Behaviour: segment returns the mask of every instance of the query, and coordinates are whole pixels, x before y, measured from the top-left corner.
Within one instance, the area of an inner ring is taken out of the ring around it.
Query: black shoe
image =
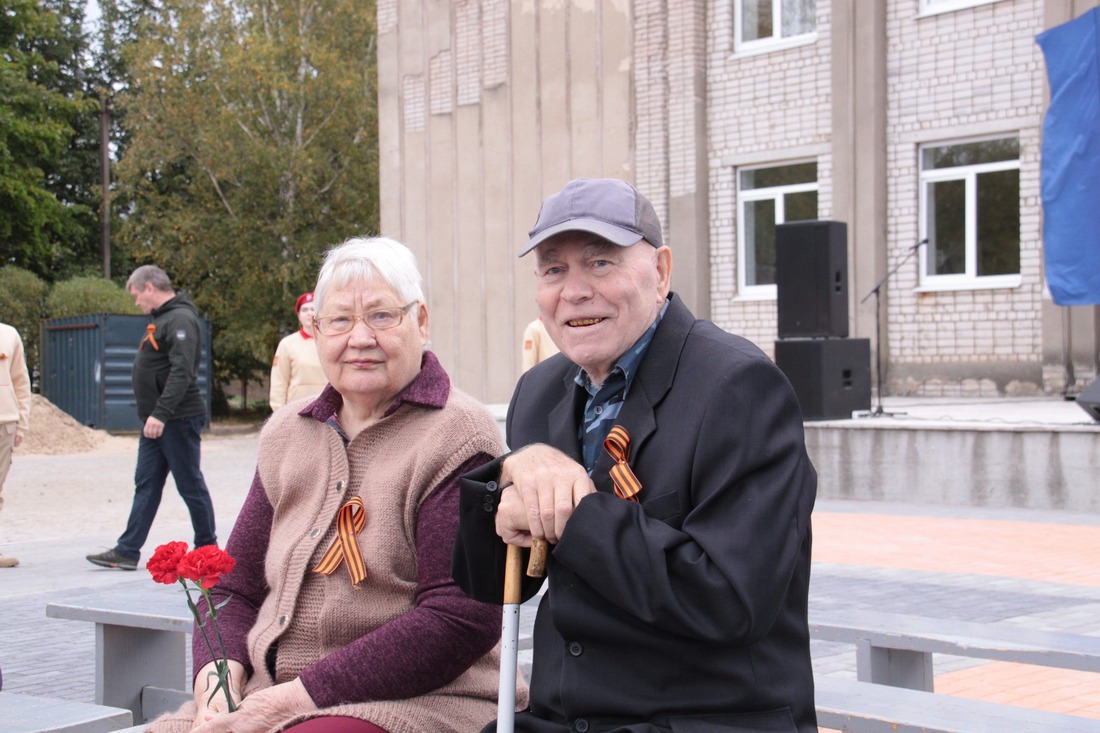
[[[132,571],[137,569],[137,560],[125,557],[113,549],[105,552],[86,556],[86,559],[93,564],[101,567],[110,568],[115,568]]]

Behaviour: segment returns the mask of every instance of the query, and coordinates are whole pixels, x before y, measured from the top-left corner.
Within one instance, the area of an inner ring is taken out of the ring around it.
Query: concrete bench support
[[[861,681],[925,691],[933,691],[933,661],[931,653],[899,649],[876,647],[870,641],[862,640],[857,643],[857,679]]]
[[[0,692],[0,733],[108,733],[133,724],[132,713],[126,709],[31,695]]]

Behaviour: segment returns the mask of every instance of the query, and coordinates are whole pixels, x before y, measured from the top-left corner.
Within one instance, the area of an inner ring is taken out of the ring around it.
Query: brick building
[[[1055,307],[1044,287],[1039,186],[1042,118],[1047,100],[1045,66],[1034,35],[1098,5],[1096,0],[744,0],[666,2],[655,0],[378,0],[382,229],[416,250],[427,278],[434,348],[461,387],[490,402],[507,401],[518,373],[520,333],[534,315],[532,262],[514,257],[545,196],[576,176],[616,176],[632,181],[654,201],[674,253],[674,287],[695,311],[771,350],[777,337],[774,274],[774,226],[787,220],[830,219],[848,223],[849,334],[875,339],[875,303],[863,298],[890,269],[900,267],[881,290],[884,393],[935,396],[1012,396],[1076,392],[1096,375],[1100,342],[1100,307]],[[930,242],[903,260],[925,236]]]

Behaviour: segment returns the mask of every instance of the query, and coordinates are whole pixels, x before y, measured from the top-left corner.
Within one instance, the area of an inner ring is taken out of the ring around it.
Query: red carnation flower
[[[179,540],[158,546],[146,565],[155,582],[170,585],[176,583],[179,575],[178,570],[179,563],[188,551],[188,544]]]
[[[218,583],[221,575],[228,574],[235,565],[235,560],[224,550],[214,545],[208,545],[191,551],[180,560],[177,570],[178,575],[199,585],[204,589],[210,589]]]

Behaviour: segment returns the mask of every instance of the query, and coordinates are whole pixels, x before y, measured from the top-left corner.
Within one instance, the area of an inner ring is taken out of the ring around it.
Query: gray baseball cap
[[[593,233],[619,246],[631,246],[643,238],[655,247],[663,246],[660,223],[651,203],[631,185],[622,180],[605,178],[598,179],[581,178],[570,181],[561,191],[550,196],[543,202],[536,223],[529,233],[529,241],[520,248],[519,257],[523,256],[547,239],[561,232],[581,230]]]

